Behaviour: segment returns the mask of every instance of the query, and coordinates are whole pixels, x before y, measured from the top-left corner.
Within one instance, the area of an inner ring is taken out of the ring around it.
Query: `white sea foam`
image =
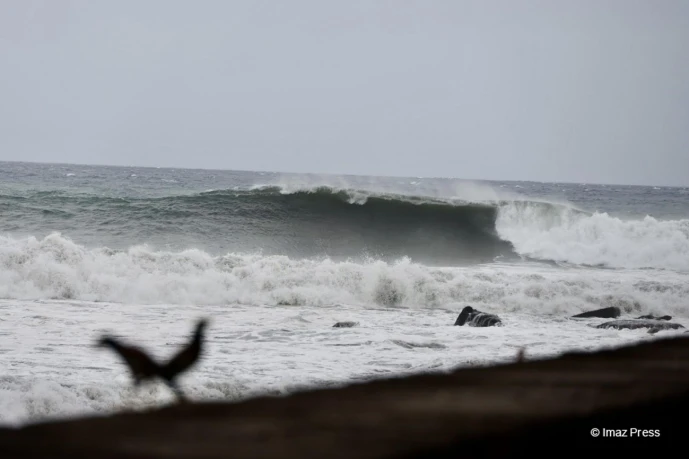
[[[477,328],[452,326],[461,305],[448,305],[449,309],[409,309],[387,308],[369,309],[348,305],[286,307],[253,305],[216,305],[188,306],[169,304],[153,305],[98,303],[78,301],[34,301],[0,300],[0,424],[15,425],[87,414],[106,414],[117,411],[142,409],[166,404],[173,400],[171,392],[158,382],[134,390],[125,368],[113,353],[93,346],[99,336],[108,332],[150,350],[156,358],[168,358],[188,339],[195,319],[202,316],[210,317],[206,349],[200,363],[179,381],[183,389],[191,400],[217,400],[234,401],[261,394],[278,396],[313,387],[334,386],[378,378],[429,371],[447,371],[460,366],[486,365],[515,360],[519,347],[526,347],[527,358],[545,358],[571,350],[591,350],[669,336],[683,331],[663,331],[654,336],[643,330],[624,330],[596,329],[590,326],[605,319],[573,320],[523,313],[501,313],[504,327]],[[333,323],[346,320],[358,322],[359,326],[352,328],[332,328]],[[679,322],[689,327],[689,320],[680,318]]]
[[[279,256],[232,254],[215,257],[197,249],[180,252],[153,251],[141,245],[125,251],[85,248],[58,234],[53,234],[40,240],[35,238],[15,239],[0,237],[0,298],[27,299],[67,299],[145,304],[256,304],[306,306],[322,306],[340,303],[370,307],[386,306],[425,309],[441,308],[453,303],[469,303],[497,311],[522,311],[546,315],[575,313],[593,307],[619,305],[638,312],[660,311],[683,316],[688,314],[686,298],[689,293],[689,274],[676,272],[625,270],[565,269],[533,264],[517,265],[492,264],[465,268],[434,268],[415,263],[406,258],[394,263],[372,260],[365,262],[338,262],[330,260],[302,260]]]
[[[600,265],[619,268],[653,268],[689,271],[689,219],[661,221],[649,216],[641,220],[623,220],[604,213],[585,214],[570,208],[559,206],[545,207],[532,204],[515,202],[501,207],[496,224],[496,228],[500,237],[512,243],[519,254],[539,259],[559,261],[581,265]]]

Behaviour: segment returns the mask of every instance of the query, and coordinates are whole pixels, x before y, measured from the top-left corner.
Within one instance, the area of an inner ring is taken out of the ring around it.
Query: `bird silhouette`
[[[104,336],[98,342],[98,347],[107,347],[115,351],[126,363],[134,380],[134,386],[137,387],[145,381],[159,378],[173,390],[180,400],[186,400],[175,379],[195,364],[198,360],[203,349],[204,332],[208,323],[208,319],[201,319],[197,323],[191,342],[188,344],[165,363],[161,364],[152,359],[145,351],[138,347],[125,344],[111,336]]]

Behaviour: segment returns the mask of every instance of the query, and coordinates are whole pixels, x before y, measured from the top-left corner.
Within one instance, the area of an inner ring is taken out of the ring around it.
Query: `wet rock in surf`
[[[476,327],[503,326],[502,325],[501,319],[496,315],[481,312],[469,306],[467,306],[462,310],[454,324],[456,326],[461,326],[465,325]]]
[[[586,312],[572,316],[574,318],[616,318],[620,316],[621,312],[620,308],[616,307],[609,307],[601,309]]]
[[[606,322],[597,326],[596,328],[603,329],[607,329],[611,328],[620,330],[625,329],[634,329],[647,328],[654,333],[663,330],[686,328],[680,324],[668,322],[667,321],[644,319],[632,319],[630,320],[619,320]]]
[[[672,319],[672,317],[668,315],[662,316],[655,316],[648,314],[650,315],[646,315],[635,318],[638,319],[659,320],[663,320],[668,321]]]
[[[354,327],[359,325],[359,323],[358,322],[348,321],[344,321],[342,322],[338,322],[332,326],[334,327],[332,328],[349,328]]]

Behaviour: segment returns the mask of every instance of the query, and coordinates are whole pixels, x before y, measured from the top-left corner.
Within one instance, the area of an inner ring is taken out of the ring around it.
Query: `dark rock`
[[[616,318],[620,316],[621,312],[620,308],[616,307],[609,307],[601,309],[586,312],[572,316],[574,318]]]
[[[357,322],[349,321],[346,321],[342,322],[338,322],[332,326],[335,328],[349,328],[354,327],[359,325],[359,323]]]
[[[668,321],[672,319],[672,317],[668,315],[662,316],[655,316],[648,314],[650,315],[646,315],[642,316],[636,318],[639,319],[659,320],[664,320]]]
[[[603,329],[611,328],[618,329],[631,329],[648,328],[650,332],[656,333],[658,331],[664,330],[686,328],[680,324],[667,322],[668,321],[633,319],[631,320],[619,320],[606,322],[597,326],[596,328]]]
[[[496,315],[484,313],[477,310],[469,306],[467,306],[462,310],[454,324],[456,326],[461,326],[466,325],[476,327],[502,326],[501,319]]]

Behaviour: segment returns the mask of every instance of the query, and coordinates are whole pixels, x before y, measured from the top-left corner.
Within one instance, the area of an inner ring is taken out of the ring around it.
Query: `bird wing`
[[[116,352],[128,366],[132,374],[136,377],[150,377],[159,374],[159,365],[144,351],[138,347],[126,345],[112,338],[105,338],[102,343],[108,346]]]
[[[171,379],[185,371],[195,364],[200,354],[199,342],[192,342],[172,357],[167,363],[162,366],[161,371],[166,378]]]

